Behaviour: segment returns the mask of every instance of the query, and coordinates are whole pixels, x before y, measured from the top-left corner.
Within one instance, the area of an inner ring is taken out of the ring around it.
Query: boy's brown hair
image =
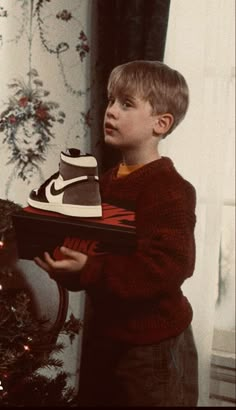
[[[166,135],[170,134],[183,119],[187,111],[189,103],[189,90],[185,79],[182,74],[163,63],[158,61],[135,60],[118,66],[113,69],[110,75],[108,83],[108,95],[121,96],[125,94],[130,95],[137,95],[144,100],[149,102],[152,107],[154,115],[168,113],[172,114],[174,118],[173,124]]]

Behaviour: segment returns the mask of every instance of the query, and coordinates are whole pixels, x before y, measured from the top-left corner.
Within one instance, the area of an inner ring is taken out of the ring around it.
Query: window
[[[222,224],[221,241],[219,255],[219,265],[218,288],[218,295],[216,303],[214,342],[213,348],[219,350],[232,353],[235,353],[235,204],[232,202],[225,202],[222,211]]]
[[[235,348],[235,248],[235,126],[233,120],[229,135],[224,136],[228,138],[229,148],[226,157],[226,170],[224,184],[224,200],[222,208],[221,239],[220,243],[219,256],[218,293],[216,303],[213,344],[213,348],[211,364],[210,397],[210,405],[219,407],[234,406],[236,402],[235,383],[235,367],[236,363]],[[234,118],[235,112],[235,102],[234,98],[235,82],[235,75],[232,73],[229,90],[230,97],[229,118]]]
[[[234,67],[229,84],[230,104],[229,109],[230,113],[229,118],[233,119],[229,134],[224,138],[229,138],[228,151],[226,154],[226,168],[224,184],[224,202],[222,208],[221,242],[220,246],[219,257],[218,295],[216,303],[215,324],[213,347],[214,349],[235,354],[235,125],[234,121],[235,115],[235,69]]]

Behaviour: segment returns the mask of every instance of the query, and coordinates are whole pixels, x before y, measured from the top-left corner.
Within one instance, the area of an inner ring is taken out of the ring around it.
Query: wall
[[[60,152],[68,147],[76,147],[85,152],[90,152],[90,93],[91,89],[90,66],[90,16],[91,0],[12,0],[0,3],[0,72],[1,84],[0,107],[0,141],[1,145],[0,156],[1,171],[0,186],[0,198],[10,200],[26,206],[29,192],[58,170]],[[75,384],[78,376],[78,364],[80,337],[71,345],[67,339],[65,356],[66,370],[72,372],[71,384]],[[43,275],[33,262],[19,261],[20,267],[31,280],[36,292],[36,283]],[[72,311],[77,318],[83,316],[83,294],[69,294],[69,315]]]
[[[1,121],[0,126],[1,149],[0,156],[1,170],[0,197],[26,204],[29,190],[45,180],[53,172],[57,171],[60,151],[70,146],[77,147],[85,151],[90,151],[89,97],[90,91],[90,41],[88,33],[90,1],[85,0],[67,1],[60,0],[56,1],[13,0],[9,2],[1,2],[0,11],[0,69],[1,87],[0,110]]]

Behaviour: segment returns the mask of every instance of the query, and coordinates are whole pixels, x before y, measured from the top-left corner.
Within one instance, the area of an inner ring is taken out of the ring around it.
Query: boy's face
[[[121,95],[123,96],[114,96],[110,95],[104,118],[104,128],[105,142],[124,151],[132,149],[145,149],[149,143],[156,143],[156,137],[153,135],[154,125],[158,117],[152,114],[152,108],[149,102],[144,100],[137,96]]]

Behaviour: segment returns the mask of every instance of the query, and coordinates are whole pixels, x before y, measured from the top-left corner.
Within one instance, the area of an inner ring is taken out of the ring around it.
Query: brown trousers
[[[119,344],[109,341],[87,340],[83,348],[78,399],[78,404],[82,406],[107,407],[118,406],[149,406],[172,407],[177,406],[196,407],[198,398],[198,359],[191,326],[178,336],[153,345],[134,346]]]

